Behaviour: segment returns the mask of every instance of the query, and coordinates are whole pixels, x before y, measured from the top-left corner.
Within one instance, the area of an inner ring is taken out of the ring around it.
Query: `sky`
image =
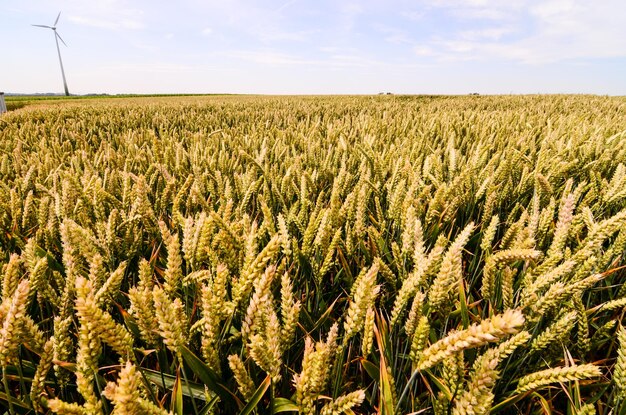
[[[427,94],[592,93],[606,95],[626,95],[626,0],[345,0],[183,0],[179,1],[117,0],[0,0],[0,91],[19,93],[63,92],[63,84],[52,30],[30,26],[34,24],[52,25],[60,10],[58,32],[68,46],[60,46],[70,93],[238,93],[271,94],[373,94],[381,92]]]

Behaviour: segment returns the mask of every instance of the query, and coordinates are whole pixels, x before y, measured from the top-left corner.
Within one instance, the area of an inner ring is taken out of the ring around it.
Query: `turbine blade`
[[[60,11],[54,23],[55,28],[59,20],[61,12]]]
[[[66,44],[58,33],[58,32],[55,31],[56,36],[60,39],[58,40],[62,40],[61,41],[67,48],[67,44]]]
[[[51,27],[46,25],[42,25],[32,24],[32,26],[40,27],[45,28],[54,29]]]

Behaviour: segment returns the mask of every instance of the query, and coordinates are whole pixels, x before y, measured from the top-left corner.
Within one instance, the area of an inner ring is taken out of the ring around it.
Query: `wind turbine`
[[[38,25],[34,24],[32,26],[51,29],[54,33],[59,60],[63,81],[65,93],[66,96],[70,96],[67,84],[60,52],[59,43],[59,39],[67,48],[67,45],[60,36],[57,31],[56,26],[59,20],[61,12],[59,13],[53,25],[53,26],[42,25]]]

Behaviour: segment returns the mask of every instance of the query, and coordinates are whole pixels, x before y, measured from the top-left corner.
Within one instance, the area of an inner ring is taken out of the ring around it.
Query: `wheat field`
[[[444,97],[177,97],[38,102],[0,116],[0,260],[2,264],[0,319],[1,406],[9,413],[112,414],[344,414],[626,414],[626,330],[622,325],[626,296],[626,98],[557,96]]]

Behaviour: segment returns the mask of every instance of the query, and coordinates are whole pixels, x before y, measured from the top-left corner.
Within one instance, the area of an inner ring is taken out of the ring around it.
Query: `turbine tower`
[[[56,27],[60,17],[61,11],[59,13],[53,25],[53,26],[42,25],[38,25],[34,24],[32,26],[51,29],[54,33],[59,60],[63,81],[65,94],[66,96],[70,96],[67,84],[60,52],[59,39],[66,47],[67,45],[60,36],[57,31]]]

